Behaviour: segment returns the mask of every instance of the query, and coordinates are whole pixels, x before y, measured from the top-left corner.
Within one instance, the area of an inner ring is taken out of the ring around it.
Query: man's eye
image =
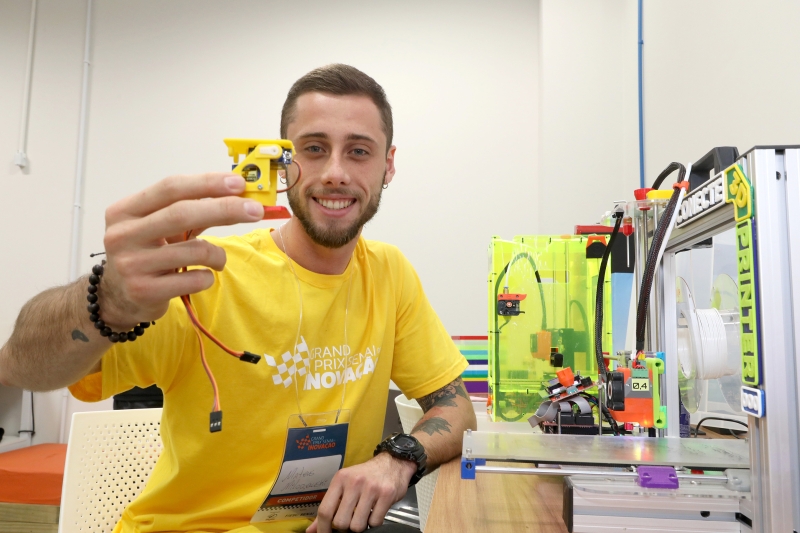
[[[358,156],[364,156],[368,155],[368,152],[366,150],[359,148],[357,148],[353,150],[353,153]]]
[[[320,153],[322,150],[323,149],[319,146],[310,146],[306,148],[307,151],[313,153]]]

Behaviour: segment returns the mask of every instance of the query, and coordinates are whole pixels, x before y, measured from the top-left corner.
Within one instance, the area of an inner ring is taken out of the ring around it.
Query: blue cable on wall
[[[639,147],[640,185],[641,189],[645,187],[644,154],[644,137],[643,114],[643,30],[642,18],[643,0],[638,0],[638,95],[639,117]]]

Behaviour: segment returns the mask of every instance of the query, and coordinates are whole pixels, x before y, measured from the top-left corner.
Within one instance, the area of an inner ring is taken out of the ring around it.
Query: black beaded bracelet
[[[90,314],[90,319],[103,337],[108,337],[111,342],[118,343],[123,343],[129,341],[134,341],[138,337],[143,335],[145,331],[151,324],[150,322],[143,322],[134,327],[131,331],[125,332],[113,332],[99,317],[100,308],[98,301],[97,290],[103,274],[106,261],[104,259],[101,264],[95,265],[92,269],[92,273],[89,277],[89,282],[87,299],[89,302],[87,309]]]

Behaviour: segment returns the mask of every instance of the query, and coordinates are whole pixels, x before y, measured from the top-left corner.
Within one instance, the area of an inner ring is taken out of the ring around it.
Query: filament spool
[[[705,382],[713,379],[731,380],[739,371],[737,360],[733,355],[738,355],[738,328],[730,327],[738,323],[738,310],[697,309],[693,297],[685,280],[679,277],[676,284],[677,292],[678,338],[679,384],[682,401],[689,412],[697,411],[706,392]],[[738,411],[737,406],[730,406]],[[726,333],[726,322],[728,326]]]
[[[700,360],[697,366],[697,379],[704,380],[720,378],[735,372],[728,368],[728,361],[727,338],[724,323],[718,309],[699,309],[695,311],[697,319],[699,342],[695,343],[702,347],[697,354]]]

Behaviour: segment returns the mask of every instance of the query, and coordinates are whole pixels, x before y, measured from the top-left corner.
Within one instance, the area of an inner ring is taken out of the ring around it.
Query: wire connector
[[[214,411],[210,413],[210,424],[209,428],[211,433],[218,432],[222,431],[222,411]]]
[[[260,361],[261,357],[261,356],[254,354],[250,352],[244,351],[242,356],[239,357],[240,360],[246,362],[254,364],[256,364]]]

